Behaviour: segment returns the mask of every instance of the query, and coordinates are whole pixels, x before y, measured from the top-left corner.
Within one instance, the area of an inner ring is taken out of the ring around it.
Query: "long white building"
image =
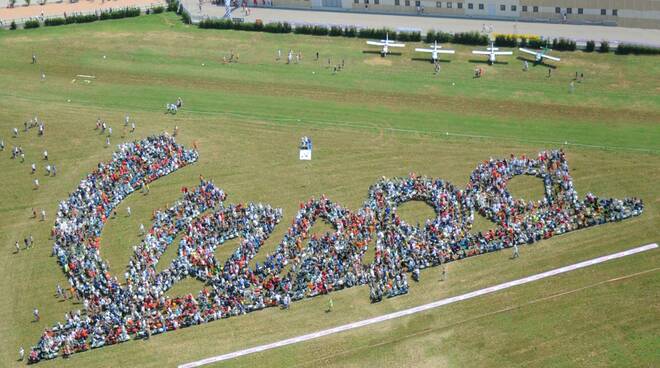
[[[274,7],[307,8],[315,9],[356,10],[370,12],[401,14],[420,14],[491,19],[551,22],[562,22],[574,24],[591,24],[641,28],[651,28],[660,29],[660,0],[448,0],[435,1],[431,0],[272,0]]]

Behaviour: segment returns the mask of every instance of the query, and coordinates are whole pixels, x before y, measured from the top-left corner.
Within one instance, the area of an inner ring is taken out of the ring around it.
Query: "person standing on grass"
[[[332,298],[333,297],[330,297],[328,303],[328,308],[326,312],[332,312],[334,305]]]
[[[48,155],[48,151],[46,150],[44,150],[43,155],[43,160],[44,160],[48,161],[49,157]]]
[[[35,174],[36,170],[36,164],[33,162],[31,165],[31,174]]]
[[[41,212],[41,216],[40,221],[45,221],[46,215],[46,213],[44,209],[42,207]]]
[[[130,205],[128,208],[127,206],[127,216],[130,217],[132,213]]]
[[[35,178],[34,181],[34,190],[38,190],[40,186],[40,184],[38,178]]]
[[[19,358],[18,360],[22,362],[24,360],[25,352],[24,348],[21,346],[19,349]]]
[[[15,249],[16,249],[15,253],[19,253],[20,251],[20,244],[18,240],[15,243]]]
[[[447,268],[445,263],[443,261],[442,265],[441,276],[441,281],[446,281],[447,275]]]
[[[33,313],[34,318],[34,322],[39,322],[40,318],[39,312],[37,308],[34,308]]]
[[[519,257],[519,249],[517,244],[514,244],[513,247],[513,254],[512,259],[515,259]]]

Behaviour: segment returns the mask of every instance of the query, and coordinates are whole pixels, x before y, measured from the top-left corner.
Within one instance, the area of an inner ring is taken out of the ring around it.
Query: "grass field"
[[[487,158],[565,147],[578,193],[614,197],[638,196],[645,200],[645,214],[629,220],[570,233],[521,249],[522,257],[512,262],[509,250],[449,264],[447,282],[439,282],[439,269],[426,270],[407,295],[371,305],[366,286],[333,293],[335,312],[325,314],[326,296],[294,303],[289,311],[271,309],[72,356],[40,363],[44,367],[96,367],[171,366],[383,314],[659,240],[660,201],[660,58],[560,52],[562,60],[550,79],[543,65],[523,73],[519,59],[492,67],[471,62],[470,48],[459,46],[435,77],[431,63],[411,60],[413,44],[400,55],[381,59],[377,54],[363,53],[365,41],[354,39],[205,30],[183,24],[170,13],[117,21],[0,33],[0,136],[8,147],[0,155],[0,308],[5,316],[0,324],[0,367],[24,365],[16,361],[18,348],[36,343],[43,328],[61,320],[64,313],[83,306],[55,299],[55,285],[68,283],[55,259],[50,257],[51,242],[48,237],[57,205],[98,162],[110,159],[112,150],[93,127],[99,116],[114,128],[113,144],[179,128],[183,145],[199,144],[200,161],[152,184],[150,195],[134,194],[121,204],[118,218],[109,221],[103,234],[101,253],[121,278],[142,222],[147,226],[153,209],[163,208],[178,198],[181,186],[195,184],[200,173],[228,192],[228,203],[261,201],[284,209],[284,218],[256,259],[260,260],[277,245],[301,201],[324,193],[348,208],[357,209],[366,197],[368,188],[382,176],[392,177],[416,172],[464,186],[477,163]],[[660,366],[660,271],[660,253],[656,250],[393,321],[227,362],[222,366],[485,367]],[[510,191],[521,198],[540,198],[543,185],[533,179],[513,178]],[[36,114],[46,122],[46,135],[38,138],[35,129],[11,139],[11,130]],[[302,135],[311,135],[316,146],[312,163],[298,162],[296,147]],[[401,208],[407,221],[422,221],[433,214],[428,206],[410,202]],[[302,50],[304,60],[296,66],[274,61],[277,48]],[[46,148],[58,169],[58,177],[45,177],[40,153]],[[172,295],[198,291],[203,285],[195,280],[184,280],[168,293]],[[36,247],[13,255],[15,241],[33,233]],[[175,116],[165,115],[163,105],[182,96],[185,107]],[[121,137],[125,113],[137,120],[137,132]],[[33,191],[29,163],[37,161],[42,188]],[[12,144],[26,149],[26,163],[10,159]],[[335,76],[327,66],[328,56],[334,65],[344,59],[346,68]],[[570,95],[569,83],[577,70],[586,76]],[[233,50],[240,55],[239,63],[224,65],[220,61]],[[45,223],[31,218],[31,208],[47,210]],[[487,69],[482,79],[471,78],[476,65]],[[41,310],[41,323],[32,323],[32,308]],[[160,262],[163,268],[174,255],[173,246]],[[97,76],[90,84],[81,81],[77,74]],[[481,219],[476,226],[485,230],[492,225]],[[38,55],[38,65],[29,64],[33,51]],[[125,206],[132,206],[133,216],[125,217]],[[219,254],[229,253],[231,242]]]

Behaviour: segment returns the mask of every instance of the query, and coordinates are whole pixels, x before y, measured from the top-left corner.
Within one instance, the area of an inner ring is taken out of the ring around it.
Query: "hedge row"
[[[40,25],[39,21],[37,20],[29,20],[24,23],[24,29],[38,28]]]
[[[292,31],[290,24],[283,22],[264,24],[260,22],[251,23],[245,22],[234,22],[228,19],[205,19],[199,22],[199,28],[208,29],[230,29],[248,31],[259,31],[271,33],[291,33]]]
[[[616,50],[616,54],[627,55],[627,54],[642,55],[660,55],[660,48],[656,47],[640,45],[620,43]]]
[[[104,11],[99,14],[101,15],[93,14],[68,16],[64,18],[49,18],[44,21],[44,26],[58,26],[66,24],[83,23],[87,23],[94,22],[99,20],[118,19],[130,17],[136,17],[140,15],[141,11],[139,8],[127,8],[123,9]],[[27,28],[34,28],[32,27],[24,27]],[[35,22],[39,22],[35,20]]]
[[[101,12],[99,19],[101,20],[114,19],[118,19],[130,17],[136,17],[140,15],[140,8],[126,8],[124,9],[116,10],[112,10]]]
[[[426,35],[425,41],[429,43],[436,41],[440,43],[452,43],[470,45],[487,45],[489,41],[488,37],[478,32],[472,32],[450,33],[438,31],[428,31]]]
[[[58,26],[67,24],[82,23],[88,23],[100,20],[119,19],[139,16],[142,11],[138,8],[126,8],[122,9],[104,11],[99,14],[75,15],[69,16],[62,18],[49,18],[44,21],[44,26]],[[166,10],[170,12],[170,8],[174,9],[178,9],[178,2],[172,2],[174,3],[169,3],[167,8],[161,6],[153,8],[147,11],[148,12],[156,14],[162,13]],[[30,20],[24,23],[24,29],[37,28],[41,25],[38,20]],[[181,14],[185,23],[187,14]]]
[[[396,32],[386,29],[358,29],[354,27],[348,27],[344,28],[336,26],[329,27],[314,25],[302,25],[294,28],[289,24],[285,22],[281,23],[272,23],[264,24],[259,21],[254,23],[244,22],[237,22],[227,19],[204,19],[199,24],[199,28],[208,29],[230,29],[248,31],[258,31],[274,33],[289,33],[339,37],[337,36],[384,39],[388,34],[392,40],[417,42],[421,41],[421,34],[418,32]]]
[[[558,39],[554,38],[552,44],[552,48],[553,50],[564,51],[575,51],[576,49],[576,42],[572,40],[561,38]]]

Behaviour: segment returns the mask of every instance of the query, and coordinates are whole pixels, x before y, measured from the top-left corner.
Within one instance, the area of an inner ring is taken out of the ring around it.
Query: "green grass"
[[[261,261],[283,236],[301,201],[323,194],[351,209],[360,208],[369,187],[382,176],[417,174],[438,177],[462,187],[479,161],[512,153],[534,155],[541,149],[566,148],[577,191],[613,197],[638,196],[646,201],[642,217],[559,236],[522,249],[522,258],[512,262],[507,251],[452,263],[448,266],[449,281],[439,283],[439,269],[426,270],[407,295],[371,305],[365,286],[333,294],[335,312],[326,314],[324,296],[295,303],[289,311],[271,309],[157,336],[148,341],[131,342],[40,364],[45,367],[171,366],[390,312],[658,240],[660,159],[660,99],[658,58],[560,52],[562,61],[549,80],[542,65],[523,73],[518,59],[491,67],[471,62],[468,47],[456,46],[457,52],[434,78],[432,64],[411,59],[410,46],[401,55],[384,58],[363,52],[365,40],[208,30],[182,25],[171,13],[131,19],[0,33],[0,136],[9,148],[0,153],[0,295],[4,318],[0,326],[0,366],[16,366],[17,347],[36,343],[43,327],[62,320],[63,313],[82,306],[54,299],[55,284],[67,284],[62,271],[50,254],[49,234],[57,205],[98,162],[110,159],[112,149],[103,148],[106,139],[93,130],[97,116],[108,121],[114,130],[113,144],[180,127],[180,143],[199,145],[200,161],[152,184],[150,195],[133,194],[119,208],[117,218],[109,221],[103,234],[101,253],[121,280],[141,222],[147,227],[152,210],[166,207],[179,197],[181,186],[193,186],[201,173],[228,192],[228,203],[261,201],[284,209],[284,218],[256,259]],[[659,261],[660,253],[656,250],[386,323],[227,362],[228,366],[482,366],[657,366]],[[511,191],[516,197],[539,199],[542,187],[535,178],[512,179]],[[47,123],[46,137],[38,138],[34,129],[14,140],[9,132],[36,114]],[[422,202],[403,205],[400,214],[411,223],[423,222],[432,213]],[[295,148],[303,134],[314,138],[314,160],[310,163],[298,162]],[[274,62],[276,48],[302,50],[304,58],[299,66]],[[39,154],[46,148],[59,171],[56,178],[44,177]],[[36,248],[12,255],[14,241],[33,233]],[[203,285],[187,278],[167,294],[195,293]],[[177,116],[163,115],[163,105],[182,96],[186,106]],[[137,131],[121,140],[123,116],[127,112],[138,121]],[[42,189],[32,191],[29,164],[37,161]],[[13,144],[26,149],[26,164],[8,159]],[[570,95],[567,86],[576,71],[584,72],[586,80]],[[345,60],[346,69],[334,76],[326,66],[328,56],[335,63]],[[223,65],[220,61],[233,50],[241,55],[238,64]],[[30,218],[32,208],[46,208],[47,222]],[[219,261],[232,252],[233,241],[218,248]],[[472,80],[472,70],[478,65],[486,69],[485,78]],[[477,219],[473,232],[493,227],[487,220]],[[42,322],[30,323],[33,307],[41,309]],[[76,74],[96,75],[96,79],[87,85]],[[33,50],[39,56],[39,65],[28,64]],[[175,256],[171,250],[162,257],[163,267]],[[313,232],[328,231],[328,224],[317,223]],[[607,280],[648,270],[652,271],[611,282]],[[126,218],[126,206],[132,207],[133,215]],[[313,61],[317,49],[322,61]],[[41,69],[48,77],[40,82]]]

